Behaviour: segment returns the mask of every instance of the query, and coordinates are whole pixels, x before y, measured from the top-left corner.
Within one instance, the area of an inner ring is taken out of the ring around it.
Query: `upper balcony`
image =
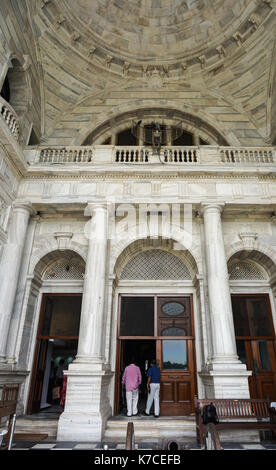
[[[122,172],[144,172],[152,171],[164,173],[173,171],[189,173],[210,172],[225,173],[223,172],[263,173],[267,174],[275,172],[276,152],[275,147],[230,147],[208,146],[178,147],[174,146],[162,147],[159,154],[150,147],[140,146],[122,146],[98,145],[94,146],[40,147],[24,150],[25,156],[29,166],[28,173],[57,174],[69,173],[109,172],[117,173]]]
[[[3,120],[5,124],[16,141],[18,141],[21,133],[19,121],[19,119],[11,105],[7,102],[0,96],[0,115]]]

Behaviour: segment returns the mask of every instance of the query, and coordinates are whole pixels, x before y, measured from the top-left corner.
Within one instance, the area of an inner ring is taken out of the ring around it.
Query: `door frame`
[[[63,339],[78,340],[78,336],[71,337],[65,336],[43,336],[39,334],[43,318],[46,300],[47,297],[62,297],[83,296],[82,292],[54,292],[56,293],[48,292],[43,292],[40,306],[38,323],[37,325],[35,337],[35,344],[33,362],[32,366],[31,371],[30,385],[28,394],[27,403],[26,414],[31,414],[33,406],[35,390],[37,383],[37,376],[38,368],[40,357],[40,348],[42,343],[51,339]],[[43,360],[45,363],[47,352],[47,346],[44,352],[44,356]],[[40,399],[41,399],[42,390],[41,388]]]
[[[142,340],[144,339],[156,341],[156,354],[161,354],[161,340],[165,338],[157,336],[157,301],[158,297],[170,297],[174,298],[179,297],[181,298],[186,297],[190,298],[191,317],[193,336],[189,338],[192,339],[193,371],[194,390],[196,395],[198,388],[197,372],[196,347],[196,336],[194,308],[194,296],[191,288],[188,292],[169,292],[159,289],[153,293],[149,291],[148,288],[146,293],[143,288],[139,289],[137,286],[135,293],[124,292],[122,291],[118,292],[117,307],[116,349],[114,392],[114,408],[113,415],[117,415],[119,410],[120,392],[120,369],[122,353],[122,341],[127,340]],[[120,336],[121,305],[121,297],[154,297],[154,336]],[[166,336],[165,339],[178,339],[178,337],[172,337]],[[194,402],[192,397],[192,408]]]
[[[272,328],[272,336],[248,337],[235,336],[235,341],[240,340],[245,342],[245,348],[247,360],[249,363],[249,359],[258,361],[259,358],[257,348],[257,342],[263,339],[270,342],[269,349],[274,348],[274,353],[273,364],[275,367],[269,371],[265,371],[261,370],[258,374],[252,368],[251,364],[248,364],[248,370],[252,370],[252,376],[249,377],[249,384],[250,396],[254,389],[253,399],[257,393],[257,397],[260,397],[261,382],[263,378],[270,375],[274,375],[276,384],[276,330],[274,305],[272,302],[271,293],[272,295],[270,288],[267,293],[262,290],[262,292],[256,292],[256,287],[253,293],[249,291],[254,289],[250,288],[244,287],[241,289],[236,289],[240,292],[233,292],[235,289],[231,289],[231,297],[256,298],[262,297],[266,299],[270,324]]]

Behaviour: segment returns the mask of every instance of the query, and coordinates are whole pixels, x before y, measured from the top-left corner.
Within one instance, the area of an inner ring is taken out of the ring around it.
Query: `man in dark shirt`
[[[150,363],[150,367],[147,374],[148,379],[147,386],[148,392],[149,392],[146,406],[145,415],[149,416],[151,407],[153,402],[154,402],[154,416],[158,418],[160,412],[159,405],[160,382],[160,370],[157,366],[156,364],[156,360],[152,360]]]

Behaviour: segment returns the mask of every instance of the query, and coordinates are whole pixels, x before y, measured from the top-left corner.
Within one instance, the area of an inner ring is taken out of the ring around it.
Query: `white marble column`
[[[209,307],[212,338],[212,355],[209,361],[209,378],[212,377],[212,385],[208,384],[217,397],[223,397],[232,396],[245,397],[249,396],[248,379],[249,372],[246,371],[246,366],[240,362],[237,353],[232,308],[228,273],[224,245],[221,216],[224,204],[214,203],[202,204],[202,210],[204,221],[205,247],[207,273],[208,293]]]
[[[58,440],[69,440],[78,441],[101,440],[107,418],[111,415],[111,407],[109,397],[109,389],[112,374],[104,363],[104,348],[105,344],[103,340],[104,326],[106,319],[106,303],[105,299],[106,287],[106,270],[108,239],[108,209],[105,203],[88,204],[85,214],[92,215],[91,223],[87,225],[86,235],[88,239],[88,250],[85,275],[77,357],[69,367],[67,374],[68,378],[66,400],[64,412],[60,418],[58,428]]]
[[[0,362],[5,363],[6,361],[6,348],[10,323],[12,315],[13,308],[17,286],[26,234],[30,215],[35,213],[32,206],[28,201],[15,201],[13,204],[13,209],[7,242],[3,248],[0,265],[0,329],[1,333],[0,338]]]
[[[18,350],[21,342],[20,333],[20,323],[22,326],[22,321],[25,316],[23,312],[23,305],[25,293],[27,289],[27,277],[31,254],[33,249],[33,245],[36,228],[40,218],[39,216],[34,216],[30,218],[26,234],[25,243],[22,256],[22,260],[18,280],[14,303],[12,315],[10,323],[7,345],[6,346],[6,358],[8,363],[13,364],[18,362]]]
[[[92,363],[102,363],[104,354],[103,349],[103,341],[102,337],[104,316],[106,271],[107,249],[108,225],[108,213],[106,204],[89,204],[87,208],[87,213],[92,216],[87,232],[89,239],[88,253],[85,273],[80,326],[79,335],[78,350],[76,362]]]

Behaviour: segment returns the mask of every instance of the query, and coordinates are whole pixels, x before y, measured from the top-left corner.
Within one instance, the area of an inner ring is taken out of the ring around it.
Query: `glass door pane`
[[[260,361],[261,369],[264,370],[271,370],[271,367],[270,362],[268,349],[266,340],[259,340],[258,343],[258,348]]]
[[[239,360],[248,367],[248,362],[246,350],[245,343],[246,342],[242,340],[238,340],[236,341],[237,347],[237,353],[239,357]]]
[[[120,336],[154,336],[154,297],[134,297],[122,296],[121,301],[121,313],[120,332]]]
[[[163,370],[188,370],[187,357],[187,340],[162,340],[162,356]]]

